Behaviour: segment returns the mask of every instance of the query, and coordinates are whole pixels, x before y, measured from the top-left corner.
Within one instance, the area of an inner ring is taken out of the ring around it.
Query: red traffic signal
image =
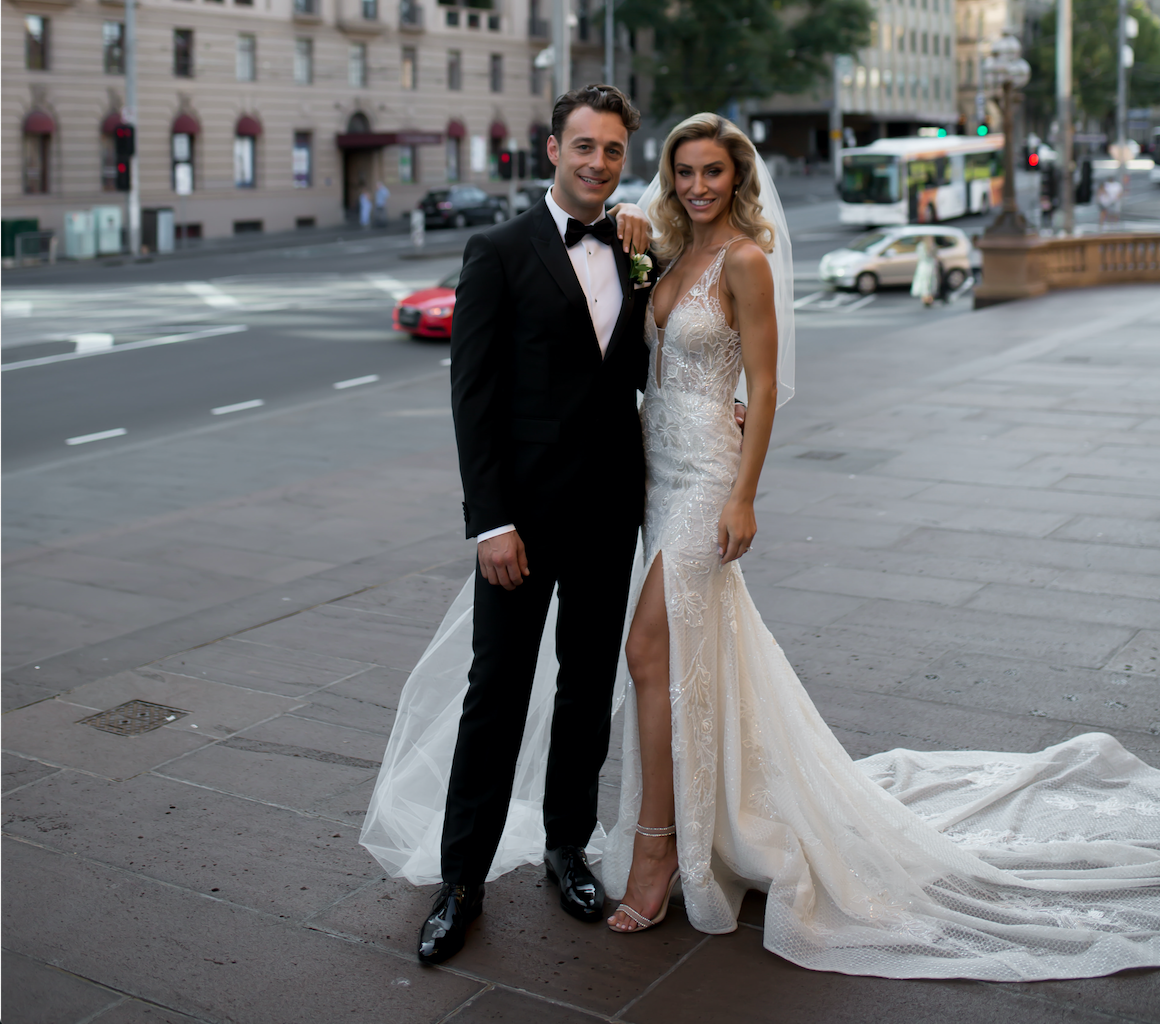
[[[503,180],[511,180],[513,175],[513,154],[509,151],[500,151],[498,160],[499,177]]]
[[[1030,167],[1038,167],[1040,160],[1038,153],[1031,153],[1028,157],[1028,163]]]

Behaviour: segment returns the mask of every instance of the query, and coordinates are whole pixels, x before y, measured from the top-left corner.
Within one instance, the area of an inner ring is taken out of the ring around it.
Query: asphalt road
[[[7,273],[3,307],[3,456],[6,474],[82,456],[94,450],[179,435],[214,423],[311,402],[338,390],[392,386],[437,369],[448,354],[446,342],[417,341],[390,329],[393,303],[417,288],[430,286],[456,268],[469,231],[430,232],[426,258],[411,259],[409,239],[396,235],[364,235],[253,252],[216,252],[146,263],[123,261]],[[860,346],[876,333],[967,311],[969,295],[948,309],[924,310],[903,290],[868,297],[817,295],[816,267],[819,256],[851,239],[859,230],[839,224],[831,183],[816,179],[787,188],[787,215],[793,240],[801,345]],[[981,217],[955,222],[970,233],[983,227]]]

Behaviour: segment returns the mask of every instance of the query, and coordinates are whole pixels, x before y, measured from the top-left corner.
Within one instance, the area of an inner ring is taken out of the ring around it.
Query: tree
[[[778,0],[675,0],[663,5],[654,0],[624,0],[617,8],[617,18],[633,29],[655,29],[655,55],[640,68],[654,78],[652,113],[658,116],[687,115],[702,110],[721,110],[731,101],[763,97],[779,92],[803,92],[829,73],[829,55],[850,52],[868,44],[872,12],[866,0],[810,0],[791,4]]]
[[[1081,113],[1109,127],[1114,120],[1117,90],[1117,70],[1118,14],[1117,5],[1106,0],[1073,0],[1073,98]],[[1139,36],[1130,42],[1135,54],[1134,66],[1129,71],[1128,87],[1129,105],[1136,107],[1160,103],[1160,20],[1139,0],[1129,2],[1129,13],[1139,21]],[[1033,75],[1025,91],[1029,103],[1049,122],[1055,115],[1055,62],[1056,12],[1053,7],[1035,26],[1027,55]]]

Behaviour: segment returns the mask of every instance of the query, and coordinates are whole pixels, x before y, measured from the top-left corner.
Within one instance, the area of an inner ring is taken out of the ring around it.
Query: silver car
[[[901,225],[877,229],[861,235],[846,246],[823,255],[819,265],[819,276],[822,281],[839,288],[852,288],[863,294],[873,293],[881,286],[910,286],[917,264],[919,247],[926,235],[934,236],[946,288],[952,291],[960,287],[971,274],[971,242],[962,230],[941,225]]]

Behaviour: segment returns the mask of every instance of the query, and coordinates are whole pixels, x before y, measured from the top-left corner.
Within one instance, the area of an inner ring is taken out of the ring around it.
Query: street
[[[6,1020],[77,1024],[481,1024],[485,1021],[624,1024],[952,1022],[956,1024],[1156,1024],[1160,1019],[1160,971],[1137,970],[1101,979],[1007,984],[890,980],[805,971],[763,949],[763,902],[751,892],[732,935],[699,934],[676,904],[660,929],[628,938],[565,916],[541,866],[527,865],[491,883],[463,953],[439,969],[416,964],[413,943],[435,890],[386,877],[356,840],[404,683],[474,566],[474,542],[464,539],[445,342],[413,341],[390,330],[395,299],[452,271],[468,232],[431,233],[427,258],[410,259],[405,238],[365,236],[249,253],[210,253],[142,264],[67,266],[7,274],[4,298],[4,814]],[[1160,449],[1160,299],[1149,285],[1089,288],[973,312],[968,298],[926,310],[903,289],[866,296],[822,291],[815,277],[818,256],[858,233],[837,225],[830,184],[797,185],[787,213],[794,241],[798,336],[797,396],[779,412],[755,505],[759,531],[743,570],[753,600],[833,734],[854,759],[889,749],[1035,751],[1088,732],[1109,732],[1132,754],[1160,767],[1160,492],[1156,472]],[[598,795],[601,821],[614,820],[620,788],[622,716],[618,716]],[[104,729],[130,701],[154,718],[148,731]]]

